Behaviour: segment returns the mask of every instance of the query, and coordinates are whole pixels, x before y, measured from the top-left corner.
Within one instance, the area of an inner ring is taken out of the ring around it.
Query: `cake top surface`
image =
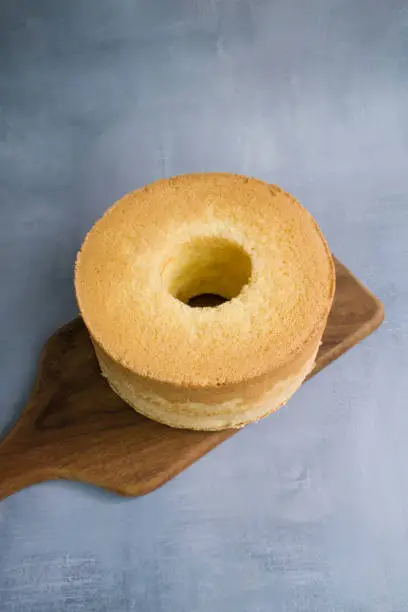
[[[209,173],[184,175],[158,181],[125,195],[98,220],[86,237],[77,258],[75,269],[75,288],[80,311],[92,336],[115,361],[140,375],[173,384],[199,386],[218,385],[245,380],[290,363],[326,320],[334,293],[334,267],[328,247],[317,225],[309,213],[290,195],[279,188],[255,179],[238,175]],[[193,308],[190,304],[202,294],[213,294],[227,301],[218,306]]]

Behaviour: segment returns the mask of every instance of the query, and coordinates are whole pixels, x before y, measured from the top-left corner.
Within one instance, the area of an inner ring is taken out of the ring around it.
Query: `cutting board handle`
[[[35,439],[32,435],[28,436],[26,428],[19,422],[4,439],[0,443],[0,501],[12,494],[26,487],[48,480],[52,477],[50,466],[47,466],[47,459],[46,454],[41,447],[35,445]]]

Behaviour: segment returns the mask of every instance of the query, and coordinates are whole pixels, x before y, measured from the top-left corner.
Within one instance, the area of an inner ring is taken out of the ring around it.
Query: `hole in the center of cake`
[[[193,308],[202,307],[200,308],[207,307],[215,307],[220,305],[228,301],[228,298],[224,298],[223,296],[211,293],[204,293],[191,297],[188,301],[188,305]]]
[[[190,306],[202,308],[219,306],[239,295],[245,285],[249,282],[252,270],[251,258],[241,246],[230,240],[218,237],[201,237],[192,240],[181,245],[173,256],[167,259],[162,269],[162,273],[164,284],[173,297]]]

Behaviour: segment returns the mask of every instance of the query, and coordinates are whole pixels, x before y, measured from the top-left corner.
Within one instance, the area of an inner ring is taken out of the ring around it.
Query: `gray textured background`
[[[0,612],[102,611],[251,612],[287,611],[408,612],[408,319],[407,314],[408,140],[408,3],[403,0],[68,0],[3,0],[0,5],[1,88],[0,197],[0,433],[18,417],[31,386],[40,348],[51,332],[76,314],[71,278],[73,257],[85,232],[106,207],[124,192],[158,177],[194,170],[232,170],[275,181],[294,193],[317,217],[335,253],[384,300],[387,317],[382,329],[302,388],[285,409],[256,426],[250,426],[160,490],[142,499],[124,500],[76,483],[48,483],[23,491],[0,504]]]

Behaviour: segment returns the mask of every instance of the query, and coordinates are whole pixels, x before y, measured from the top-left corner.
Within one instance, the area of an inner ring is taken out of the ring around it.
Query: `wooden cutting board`
[[[114,394],[100,373],[89,336],[81,319],[77,318],[56,332],[44,347],[39,366],[38,377],[30,399],[17,424],[0,444],[0,500],[32,484],[55,479],[69,479],[93,484],[129,496],[145,494],[157,488],[189,466],[206,453],[238,431],[232,430],[217,432],[197,432],[172,429],[141,416]],[[336,261],[337,283],[335,299],[312,376],[372,332],[381,324],[384,314],[382,304],[340,263]]]

